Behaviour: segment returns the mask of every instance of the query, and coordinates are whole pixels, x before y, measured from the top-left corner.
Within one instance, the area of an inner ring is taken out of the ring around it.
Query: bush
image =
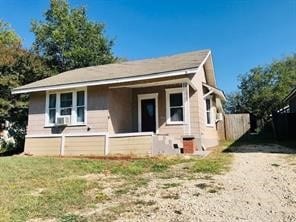
[[[0,139],[0,150],[1,154],[3,152],[11,151],[15,149],[15,141],[13,137],[4,136],[4,137]]]

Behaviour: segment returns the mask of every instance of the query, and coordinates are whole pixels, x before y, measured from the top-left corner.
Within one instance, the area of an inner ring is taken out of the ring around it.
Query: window
[[[54,124],[56,119],[56,94],[50,94],[49,97],[49,108],[48,106],[49,112],[48,110],[49,116],[49,122],[50,124]]]
[[[81,91],[77,92],[77,107],[76,105],[77,121],[79,123],[83,123],[85,119],[85,95],[84,91]]]
[[[60,116],[71,116],[72,114],[72,92],[70,93],[61,93],[60,96]]]
[[[182,88],[176,88],[172,89],[168,89],[166,90],[167,116],[167,123],[170,124],[183,124],[185,121],[185,107],[184,96],[184,92]]]
[[[61,92],[51,93],[47,94],[47,105],[46,120],[46,124],[47,126],[51,126],[55,125],[57,117],[66,116],[70,116],[71,121],[71,125],[84,124],[85,124],[86,106],[86,95],[85,90],[78,90],[80,91],[66,92]]]
[[[212,98],[210,97],[205,99],[206,115],[206,125],[211,125],[213,124],[212,113]]]

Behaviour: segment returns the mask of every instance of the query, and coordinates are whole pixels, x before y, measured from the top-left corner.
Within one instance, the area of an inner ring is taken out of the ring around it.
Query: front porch
[[[113,85],[109,87],[109,119],[108,124],[109,132],[113,134],[118,134],[141,133],[148,132],[153,133],[153,154],[168,153],[180,153],[180,148],[183,148],[182,136],[192,135],[192,130],[191,125],[192,119],[197,118],[196,106],[190,105],[190,100],[196,97],[196,88],[189,77],[182,77],[178,78],[167,78],[154,81],[144,81],[118,85]]]
[[[177,78],[175,79],[167,79],[155,81],[143,82],[136,82],[133,84],[113,85],[109,87],[109,115],[108,128],[109,132],[114,134],[121,133],[150,132],[154,132],[155,134],[168,135],[172,137],[176,140],[180,140],[181,136],[186,135],[191,135],[191,117],[192,113],[195,114],[195,107],[191,108],[190,101],[195,95],[196,88],[191,82],[189,78]]]

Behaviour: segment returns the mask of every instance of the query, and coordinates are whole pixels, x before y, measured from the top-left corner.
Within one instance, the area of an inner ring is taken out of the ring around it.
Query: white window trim
[[[74,92],[75,97],[74,95],[75,100],[75,104],[74,111],[75,109],[74,116],[76,125],[86,125],[87,123],[87,91],[85,88],[83,89],[76,90],[75,94]],[[83,107],[81,106],[77,106],[77,92],[79,92],[80,91],[84,91],[84,122],[77,122],[77,108],[79,107]]]
[[[60,116],[60,109],[61,111],[60,102],[60,94],[67,93],[72,93],[72,105],[71,120],[71,124],[67,126],[82,126],[87,125],[87,88],[83,87],[85,88],[80,88],[69,90],[50,91],[46,91],[46,95],[45,112],[45,127],[53,127],[57,125],[55,124],[49,123],[49,95],[52,94],[56,94],[56,121],[58,116],[59,118]],[[84,122],[77,122],[77,92],[79,92],[80,91],[84,91]]]
[[[150,94],[138,94],[138,132],[142,132],[142,116],[141,101],[147,99],[155,99],[155,109],[156,127],[156,133],[159,133],[159,126],[158,109],[158,93],[152,93]]]
[[[213,105],[213,99],[212,95],[208,95],[210,96],[206,96],[204,99],[205,115],[205,125],[208,127],[214,127],[215,120],[213,119],[215,119],[213,113],[214,115],[213,108],[214,108]],[[210,114],[211,122],[209,125],[207,122],[207,113],[206,100],[209,99],[210,101]]]
[[[187,118],[189,117],[188,112],[188,102],[190,102],[186,100],[186,95],[187,91],[186,88],[169,88],[164,90],[166,90],[166,124],[169,125],[182,125],[186,124],[189,120]],[[182,93],[183,103],[183,121],[171,121],[170,114],[170,94],[175,94],[177,93]],[[187,97],[189,101],[189,94]]]

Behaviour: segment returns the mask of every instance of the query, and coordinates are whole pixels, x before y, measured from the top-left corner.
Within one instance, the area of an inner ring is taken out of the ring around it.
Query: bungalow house
[[[69,71],[14,89],[12,94],[28,93],[30,96],[27,132],[25,144],[25,153],[36,155],[63,155],[74,156],[79,155],[96,156],[122,154],[150,155],[180,153],[181,148],[189,148],[189,152],[193,152],[197,149],[204,149],[217,145],[219,141],[219,137],[216,126],[217,122],[223,119],[223,110],[221,101],[225,100],[223,92],[217,89],[211,53],[211,50],[202,50],[165,57],[132,61],[82,68]]]

